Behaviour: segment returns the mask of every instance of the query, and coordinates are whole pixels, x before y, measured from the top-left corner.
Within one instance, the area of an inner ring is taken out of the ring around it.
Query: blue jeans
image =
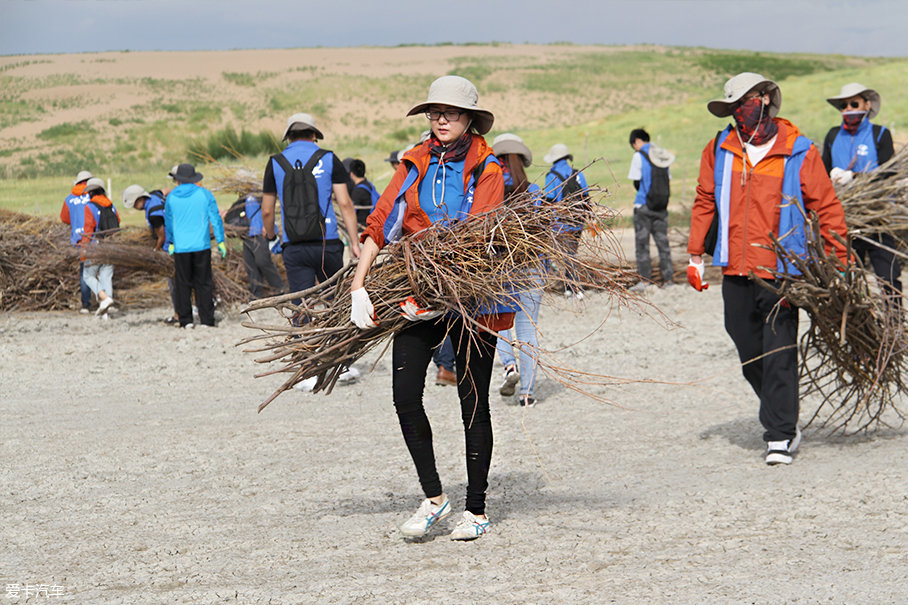
[[[537,365],[537,323],[543,291],[542,286],[544,280],[539,278],[539,288],[519,293],[518,298],[520,305],[515,316],[515,322],[516,340],[524,344],[520,348],[520,388],[519,395],[533,394]],[[500,331],[497,343],[497,351],[504,365],[514,365],[516,361],[512,346],[509,342],[511,334],[510,330]]]
[[[435,350],[432,359],[437,366],[453,372],[455,368],[455,355],[453,345],[449,334]]]
[[[90,288],[84,279],[84,262],[80,262],[80,275],[79,273],[81,304],[82,308],[87,309],[91,306],[92,292]]]

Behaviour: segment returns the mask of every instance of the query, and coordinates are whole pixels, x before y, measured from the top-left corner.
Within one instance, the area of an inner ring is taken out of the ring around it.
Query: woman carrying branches
[[[536,401],[533,393],[537,368],[537,323],[545,281],[545,277],[541,267],[532,269],[534,273],[529,282],[536,286],[516,294],[519,305],[515,318],[516,339],[520,342],[519,365],[510,341],[511,329],[501,331],[497,343],[498,354],[504,366],[504,374],[499,392],[504,397],[512,396],[518,383],[520,384],[518,400],[520,406],[533,407]],[[519,136],[505,132],[493,139],[493,150],[502,165],[505,188],[505,203],[527,194],[538,195],[542,192],[539,186],[528,181],[524,168],[532,165],[532,153]]]
[[[501,206],[505,189],[500,165],[482,135],[490,131],[494,118],[492,113],[477,106],[478,94],[472,82],[457,76],[444,76],[431,83],[427,100],[414,106],[407,115],[425,114],[431,126],[430,138],[404,154],[393,178],[368,219],[366,228],[361,237],[362,251],[351,287],[351,319],[361,330],[377,327],[374,309],[364,282],[381,248],[405,234],[415,233],[435,224],[446,225]],[[471,540],[488,533],[489,520],[485,513],[485,497],[493,440],[488,397],[498,331],[512,327],[513,312],[477,316],[475,323],[459,315],[422,308],[412,296],[400,304],[403,315],[414,323],[395,336],[392,348],[393,374],[393,400],[404,438],[414,462],[426,499],[400,529],[404,537],[421,537],[452,512],[452,506],[444,492],[436,468],[430,424],[423,406],[424,381],[433,350],[449,333],[455,349],[457,381],[466,441],[467,493],[465,510],[450,537],[455,540]]]

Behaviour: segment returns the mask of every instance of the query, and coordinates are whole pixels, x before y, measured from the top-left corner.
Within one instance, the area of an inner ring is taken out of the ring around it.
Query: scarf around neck
[[[429,151],[432,156],[439,157],[439,162],[454,162],[463,161],[472,143],[472,134],[468,129],[459,139],[447,145],[442,144],[433,133],[429,141]]]
[[[843,122],[842,127],[851,134],[855,134],[863,121],[868,112],[865,111],[848,111],[842,113]]]

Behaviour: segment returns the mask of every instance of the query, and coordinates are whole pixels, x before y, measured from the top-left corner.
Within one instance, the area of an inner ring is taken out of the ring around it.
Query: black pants
[[[900,280],[901,266],[893,253],[871,243],[856,238],[853,243],[853,249],[856,256],[866,263],[868,258],[875,274],[888,283],[887,296],[892,297],[898,307],[901,307],[901,299],[902,285]],[[890,234],[878,234],[869,238],[891,248],[896,248],[896,243]]]
[[[255,298],[262,298],[264,291],[264,287],[266,283],[274,290],[281,292],[284,288],[284,282],[271,257],[267,239],[262,235],[248,237],[243,239],[243,259],[248,278],[250,291]]]
[[[178,315],[181,327],[193,322],[192,303],[192,294],[194,290],[200,321],[203,325],[214,326],[213,277],[211,265],[211,251],[207,249],[202,251],[177,253],[173,254],[175,268],[174,289],[175,309]]]
[[[743,366],[743,373],[760,400],[759,419],[765,430],[764,441],[782,441],[794,437],[799,414],[798,363],[796,344],[798,325],[798,309],[787,304],[776,306],[780,298],[745,277],[723,276],[722,288],[726,330],[734,342]],[[780,348],[784,350],[768,353]]]
[[[344,247],[341,241],[336,239],[317,243],[283,244],[282,254],[290,292],[298,292],[309,288],[333,275],[343,267],[343,257]]]
[[[426,373],[434,349],[449,331],[455,351],[459,395],[466,442],[466,462],[468,483],[465,509],[477,515],[484,514],[493,439],[488,396],[497,339],[495,334],[483,333],[470,338],[469,333],[464,331],[462,318],[440,319],[433,321],[417,322],[397,335],[393,343],[393,399],[404,438],[416,467],[421,486],[427,498],[437,496],[443,491],[435,462],[431,428],[422,403]]]

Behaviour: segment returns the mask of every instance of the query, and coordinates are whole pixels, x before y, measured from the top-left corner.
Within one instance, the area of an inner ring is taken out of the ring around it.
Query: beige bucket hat
[[[92,173],[88,171],[83,170],[78,173],[76,178],[73,182],[73,186],[79,183],[87,180],[93,177]]]
[[[765,78],[760,74],[749,72],[743,72],[729,79],[724,86],[724,98],[710,101],[707,107],[712,114],[718,117],[726,117],[732,114],[734,105],[745,95],[749,92],[756,89],[770,94],[771,103],[769,109],[769,117],[775,117],[780,110],[782,98],[780,89],[774,81]]]
[[[473,116],[472,127],[480,134],[488,133],[494,122],[494,115],[489,111],[478,107],[478,91],[471,81],[459,76],[449,75],[436,79],[430,86],[427,100],[412,107],[406,115],[410,116],[425,112],[432,105],[445,105],[470,111]]]
[[[317,127],[314,118],[309,114],[300,112],[292,115],[288,119],[286,128],[282,140],[286,140],[292,130],[314,130],[317,139],[324,139],[324,135],[322,133]]]
[[[573,157],[566,144],[561,143],[557,143],[552,146],[547,154],[543,158],[544,162],[548,164],[553,164],[564,157],[573,160]]]
[[[658,167],[667,168],[675,161],[675,156],[667,150],[654,145],[650,145],[648,156],[651,163]]]
[[[871,106],[867,116],[869,120],[877,115],[881,107],[881,97],[877,91],[868,88],[856,82],[846,84],[842,87],[839,95],[835,97],[827,98],[827,102],[840,110],[840,103],[846,99],[856,96],[860,96],[870,102]]]
[[[511,133],[503,133],[494,138],[492,145],[494,155],[499,157],[510,154],[516,154],[520,156],[525,167],[532,166],[532,153],[519,136]]]
[[[133,208],[136,200],[141,197],[149,198],[150,194],[141,186],[136,184],[127,187],[122,193],[122,198],[124,207],[129,208]]]
[[[92,177],[87,180],[85,187],[85,191],[87,192],[100,189],[100,190],[105,191],[105,185],[104,181],[100,178],[96,177]]]

